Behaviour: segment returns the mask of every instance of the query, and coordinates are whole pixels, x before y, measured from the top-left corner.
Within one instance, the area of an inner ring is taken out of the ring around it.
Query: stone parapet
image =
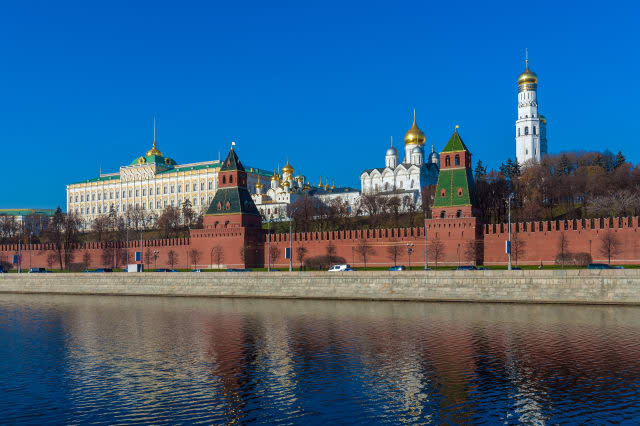
[[[532,270],[528,271],[414,271],[398,272],[364,271],[340,273],[311,272],[191,273],[151,273],[35,274],[0,274],[0,293],[31,293],[54,294],[175,296],[328,299],[435,301],[612,304],[640,304],[640,270]]]

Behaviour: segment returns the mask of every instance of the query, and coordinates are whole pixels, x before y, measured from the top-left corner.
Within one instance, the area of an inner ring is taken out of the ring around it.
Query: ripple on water
[[[0,331],[2,339],[0,374],[0,413],[4,422],[53,423],[233,423],[381,422],[432,423],[539,423],[629,422],[640,418],[640,308],[618,307],[310,301],[2,295],[0,299]]]

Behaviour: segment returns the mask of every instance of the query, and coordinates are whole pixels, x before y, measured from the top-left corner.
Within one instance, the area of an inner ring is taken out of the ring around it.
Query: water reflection
[[[517,422],[534,423],[629,421],[639,417],[640,349],[640,308],[533,305],[466,304],[165,298],[1,295],[0,300],[0,336],[5,344],[0,350],[3,362],[0,378],[4,398],[0,403],[0,413],[5,422],[186,422],[203,421],[217,423],[273,422],[286,423],[350,421],[356,423],[383,421],[415,423]]]

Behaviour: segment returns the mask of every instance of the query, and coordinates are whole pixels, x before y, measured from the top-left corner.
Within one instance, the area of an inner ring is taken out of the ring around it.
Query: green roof
[[[456,129],[443,150],[440,152],[468,151],[466,146],[460,137]]]
[[[455,169],[441,169],[439,173],[438,182],[434,199],[433,207],[452,207],[472,205],[475,198],[475,193],[473,185],[473,179],[471,169],[461,168]],[[442,195],[444,189],[444,198]]]
[[[220,171],[227,171],[236,170],[243,171],[245,170],[232,146],[229,153],[223,163]]]
[[[168,157],[164,157],[159,155],[151,155],[147,156],[142,156],[145,160],[144,164],[161,164],[167,166],[173,166],[177,164],[174,160]],[[129,165],[136,165],[140,164],[138,160],[142,157],[136,157]]]
[[[238,213],[248,214],[260,216],[260,215],[247,189],[243,187],[236,187],[219,188],[216,192],[214,197],[206,213],[208,215],[222,215]]]
[[[0,209],[0,216],[6,215],[7,216],[27,216],[31,214],[34,214],[46,216],[52,216],[56,213],[56,209],[31,209],[27,208],[25,209]]]

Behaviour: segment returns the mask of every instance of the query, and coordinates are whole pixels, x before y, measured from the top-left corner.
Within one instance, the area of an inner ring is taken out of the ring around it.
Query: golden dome
[[[529,71],[528,62],[528,58],[526,61],[526,68],[524,72],[520,74],[517,81],[518,85],[527,84],[537,84],[538,80],[538,78],[536,74],[530,70]]]
[[[259,189],[263,188],[263,186],[261,182],[260,178],[258,178],[258,181],[255,186],[258,190]]]
[[[290,182],[288,181],[284,181],[282,184],[283,187],[288,187],[290,186]]]
[[[158,150],[156,146],[156,141],[154,140],[152,148],[146,152],[146,156],[154,156],[152,155],[158,156],[162,156],[162,155],[161,151]]]
[[[417,125],[415,115],[415,109],[414,111],[414,118],[412,126],[405,135],[404,139],[405,145],[413,144],[418,145],[424,145],[426,139],[424,134]]]
[[[317,186],[319,187],[317,188],[321,188],[323,187],[321,177],[319,181],[319,182]]]
[[[276,173],[274,173],[271,178],[271,181],[279,181],[280,179],[279,175]]]
[[[288,160],[287,161],[286,165],[282,168],[282,172],[283,174],[286,173],[292,174],[294,173],[294,169],[293,168],[290,164]]]

